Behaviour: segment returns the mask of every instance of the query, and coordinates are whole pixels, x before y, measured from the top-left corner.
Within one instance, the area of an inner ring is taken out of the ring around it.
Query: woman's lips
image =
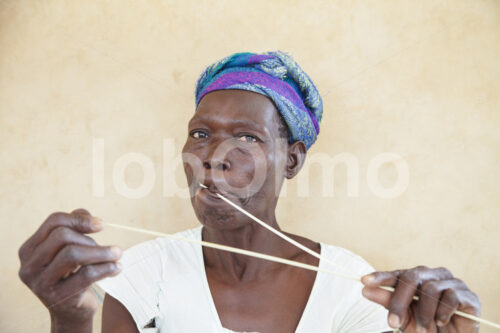
[[[224,193],[219,192],[218,189],[216,191],[212,191],[205,185],[200,183],[198,188],[195,193],[195,199],[199,201],[203,204],[210,205],[224,205],[222,206],[229,205],[225,201],[220,198],[223,197],[230,200],[234,202],[239,201],[242,206],[246,205],[246,202],[248,202],[248,197],[244,200],[239,199],[235,196]]]
[[[201,201],[202,203],[210,205],[217,204],[225,204],[216,193],[211,191],[207,188],[203,188],[201,187],[197,189],[196,194],[195,194],[197,199]]]
[[[217,200],[221,200],[220,197],[219,197],[217,192],[213,192],[207,189],[202,189],[202,191],[206,193],[208,196],[212,197]]]
[[[199,182],[200,190],[207,192],[208,195],[211,195],[220,200],[220,197],[218,196],[223,196],[227,197],[227,195],[225,193],[221,192],[217,189],[214,190],[214,188],[211,189],[205,185]]]

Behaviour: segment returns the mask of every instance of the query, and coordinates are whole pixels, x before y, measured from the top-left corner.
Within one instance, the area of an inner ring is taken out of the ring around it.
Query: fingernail
[[[369,283],[373,283],[375,279],[375,276],[372,274],[368,274],[370,275],[366,275],[362,277],[362,281],[364,284]]]
[[[116,269],[117,271],[121,271],[123,267],[122,263],[120,262],[116,262],[115,265],[116,265]]]
[[[113,254],[116,259],[120,258],[122,254],[122,250],[117,246],[112,246],[110,250]]]
[[[427,330],[423,327],[417,324],[416,328],[416,332],[419,333],[425,333],[426,331]]]
[[[98,228],[102,227],[103,223],[102,224],[102,219],[98,217],[92,217],[91,220],[91,224],[92,222],[93,227]]]
[[[436,323],[437,326],[442,327],[444,326],[444,322],[440,320],[437,320]]]
[[[401,325],[400,317],[393,313],[392,312],[389,316],[388,321],[389,321],[389,325],[394,328],[399,328]]]

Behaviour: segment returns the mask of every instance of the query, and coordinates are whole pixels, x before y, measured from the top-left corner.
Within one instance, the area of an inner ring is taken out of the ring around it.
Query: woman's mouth
[[[229,200],[233,202],[236,201],[240,203],[243,206],[248,202],[249,198],[242,199],[232,195],[222,192],[218,189],[214,187],[209,187],[199,182],[199,187],[197,190],[195,195],[203,201],[209,201],[210,204],[216,203],[218,204],[224,201]],[[221,200],[225,198],[227,200]]]
[[[223,195],[218,191],[213,189],[211,189],[205,185],[200,183],[200,187],[197,189],[196,194],[195,194],[197,198],[206,203],[217,203],[222,202],[221,198],[219,197]]]

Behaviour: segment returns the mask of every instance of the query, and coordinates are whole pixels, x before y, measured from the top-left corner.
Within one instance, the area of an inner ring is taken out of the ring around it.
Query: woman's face
[[[279,131],[280,123],[278,112],[270,99],[261,94],[240,90],[218,90],[209,93],[202,98],[188,126],[188,136],[183,149],[183,164],[190,190],[192,204],[198,219],[204,225],[221,229],[235,229],[247,223],[243,216],[214,194],[221,194],[255,215],[263,217],[273,213],[285,174],[288,144],[286,138],[282,138]],[[208,189],[200,187],[200,183],[204,184]]]

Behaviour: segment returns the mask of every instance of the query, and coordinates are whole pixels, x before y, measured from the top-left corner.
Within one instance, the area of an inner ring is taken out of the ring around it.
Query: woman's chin
[[[215,209],[211,207],[204,207],[201,209],[195,209],[196,216],[202,225],[208,228],[223,230],[237,229],[241,227],[241,221],[238,221],[234,213],[224,209]]]

